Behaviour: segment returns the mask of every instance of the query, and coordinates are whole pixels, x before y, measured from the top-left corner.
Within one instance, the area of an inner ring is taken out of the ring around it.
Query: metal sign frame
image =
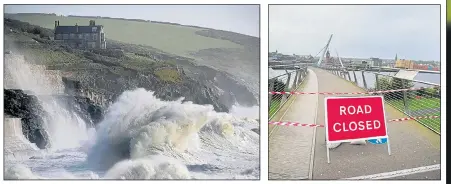
[[[340,143],[353,141],[364,140],[372,139],[385,138],[387,139],[387,144],[388,154],[391,155],[390,143],[388,134],[389,134],[388,130],[386,114],[385,109],[385,105],[383,96],[363,96],[345,97],[341,96],[343,97],[325,97],[324,104],[325,102],[325,121],[326,141],[327,159],[327,163],[330,163],[330,148],[327,146],[332,143]],[[384,136],[368,137],[357,139],[351,139],[335,141],[329,141],[328,117],[327,106],[327,101],[330,99],[335,99],[354,98],[370,98],[368,97],[375,98],[381,98],[382,102],[384,125],[385,123],[385,129],[386,135]]]

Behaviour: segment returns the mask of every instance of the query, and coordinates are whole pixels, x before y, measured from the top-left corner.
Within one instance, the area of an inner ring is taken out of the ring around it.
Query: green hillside
[[[446,13],[447,21],[446,19],[447,24],[451,23],[451,12],[450,14],[451,8],[451,0],[447,0],[446,3],[446,7],[447,5],[446,9]]]
[[[195,33],[195,32],[204,29],[191,27],[165,24],[148,22],[143,22],[124,20],[97,18],[95,18],[96,24],[104,25],[107,39],[115,40],[127,43],[150,46],[163,51],[166,52],[182,56],[190,57],[190,53],[199,51],[203,49],[218,48],[244,48],[240,45],[232,42],[231,41],[202,36]],[[54,21],[59,20],[61,25],[86,25],[94,18],[72,17],[67,17],[51,15],[38,15],[16,14],[10,14],[6,17],[52,29],[54,28]]]

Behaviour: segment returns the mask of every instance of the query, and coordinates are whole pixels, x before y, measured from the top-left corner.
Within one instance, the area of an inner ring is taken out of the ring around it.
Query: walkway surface
[[[314,130],[313,128],[294,127],[282,126],[277,126],[274,129],[269,140],[269,179],[304,179],[308,178],[311,165],[311,155],[313,146]],[[287,102],[285,106],[290,105],[288,109],[284,112],[282,111],[278,113],[284,113],[276,121],[288,121],[297,122],[314,123],[315,119],[316,108],[318,100],[318,95],[311,95],[309,96],[292,96],[293,99]],[[315,74],[310,69],[305,82],[305,87],[301,90],[310,91],[318,91],[318,82]],[[308,103],[308,106],[301,104]]]
[[[368,179],[372,177],[383,179],[440,179],[440,169],[438,169],[440,162],[440,136],[415,121],[403,121],[395,123],[388,123],[391,152],[391,156],[388,155],[386,144],[380,145],[375,145],[368,143],[364,145],[352,145],[345,143],[334,149],[330,150],[331,163],[327,163],[325,136],[325,128],[320,128],[278,126],[269,137],[269,179],[310,179],[317,180],[353,178]],[[286,112],[284,117],[279,121],[294,121],[298,122],[324,124],[324,98],[328,95],[298,95]],[[309,74],[309,79],[302,91],[309,92],[362,92],[365,91],[352,83],[321,69],[311,68]],[[385,104],[387,119],[405,118],[404,114]],[[420,169],[427,172],[414,173]],[[308,147],[314,147],[310,153]]]

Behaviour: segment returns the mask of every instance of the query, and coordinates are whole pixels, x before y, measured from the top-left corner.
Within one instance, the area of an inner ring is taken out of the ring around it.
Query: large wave
[[[38,96],[40,102],[48,116],[45,120],[44,128],[49,134],[51,149],[48,154],[56,154],[57,150],[75,151],[77,154],[67,154],[55,157],[49,156],[23,162],[26,166],[13,164],[22,162],[12,160],[5,172],[5,178],[14,179],[33,179],[58,178],[73,179],[81,177],[72,175],[74,170],[64,171],[66,167],[77,170],[83,170],[82,178],[133,179],[207,179],[259,178],[259,161],[259,135],[251,130],[259,126],[255,112],[249,119],[242,116],[250,114],[245,107],[234,107],[231,113],[216,113],[212,105],[198,105],[191,102],[185,102],[181,99],[174,101],[163,101],[155,97],[153,92],[140,89],[124,92],[107,110],[103,120],[93,129],[89,129],[84,121],[57,99],[49,97],[42,97],[38,94],[54,94],[60,90],[53,89],[58,78],[50,80],[49,77],[56,77],[52,74],[47,75],[44,68],[26,63],[22,55],[15,55],[5,60],[5,65],[10,87],[29,90]],[[81,159],[86,162],[79,166],[72,166]],[[79,157],[79,153],[87,155],[87,159]],[[57,172],[51,167],[58,167],[58,173],[48,173],[44,172]],[[45,178],[36,175],[30,171],[37,172]],[[89,169],[98,174],[92,174]]]
[[[190,175],[188,170],[186,166],[177,161],[177,160],[162,156],[152,156],[154,157],[135,159],[137,160],[128,160],[122,161],[116,164],[105,174],[104,179],[190,179]]]
[[[161,163],[155,163],[155,158],[150,162],[148,156],[162,155],[177,160],[195,170],[206,164],[225,168],[232,167],[229,158],[243,159],[244,162],[249,162],[252,168],[240,168],[244,171],[257,169],[259,160],[258,155],[259,135],[252,131],[251,127],[258,127],[257,120],[239,119],[229,114],[214,112],[212,105],[199,105],[188,102],[182,102],[183,98],[176,101],[161,101],[154,96],[153,92],[142,89],[138,89],[131,91],[126,91],[109,107],[104,119],[97,127],[97,134],[93,146],[89,149],[87,162],[93,167],[104,170],[108,169],[117,170],[117,164],[130,169],[138,167],[143,168],[147,165],[158,168]]]

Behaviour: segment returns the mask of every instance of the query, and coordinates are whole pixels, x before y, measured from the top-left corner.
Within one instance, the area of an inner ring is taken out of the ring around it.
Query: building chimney
[[[78,27],[77,22],[75,25],[76,29],[76,33],[78,33]]]
[[[56,20],[54,26],[55,24],[55,29],[57,26],[57,22]]]
[[[59,26],[59,21],[58,19],[57,25]]]

